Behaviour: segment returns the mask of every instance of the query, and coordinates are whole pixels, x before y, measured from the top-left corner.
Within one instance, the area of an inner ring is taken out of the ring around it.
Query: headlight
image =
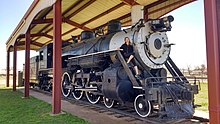
[[[171,27],[171,22],[175,21],[174,20],[173,16],[169,16],[159,19],[151,19],[149,24],[151,28],[152,31],[158,31],[162,32],[167,31],[171,31],[172,25]]]

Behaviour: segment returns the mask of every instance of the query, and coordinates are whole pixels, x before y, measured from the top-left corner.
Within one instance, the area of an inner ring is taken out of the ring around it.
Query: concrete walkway
[[[138,124],[140,123],[143,124],[143,121],[142,123],[139,121],[126,121],[130,119],[129,117],[119,118],[118,118],[113,115],[109,115],[105,113],[101,113],[94,110],[86,107],[86,108],[82,106],[76,105],[64,100],[61,101],[62,109],[62,110],[67,112],[84,119],[86,120],[92,124],[135,124],[133,123]],[[52,98],[53,97],[42,93],[41,93],[31,90],[30,91],[30,95],[36,98],[44,101],[50,104],[51,104]],[[196,111],[194,115],[200,117],[206,118],[208,119],[209,117],[208,113],[203,112],[199,111]],[[24,89],[22,88],[20,89],[18,89],[22,92],[24,92]]]
[[[118,118],[113,115],[109,115],[105,113],[101,113],[94,110],[86,107],[86,108],[82,106],[76,105],[64,100],[61,101],[62,109],[62,110],[67,112],[84,119],[88,121],[89,123],[94,124],[132,124],[136,123],[137,124],[141,122],[137,122],[133,121],[131,122],[125,120],[128,119],[129,121],[129,117],[123,118]],[[52,98],[52,96],[46,95],[42,93],[37,92],[32,90],[30,90],[30,95],[36,98],[44,101],[50,104],[51,104]],[[18,89],[22,92],[24,92],[24,91],[23,87],[22,89]]]

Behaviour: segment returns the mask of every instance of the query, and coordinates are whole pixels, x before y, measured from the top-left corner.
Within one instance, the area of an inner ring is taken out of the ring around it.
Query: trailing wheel
[[[134,104],[134,106],[136,111],[138,115],[142,117],[146,117],[150,115],[152,107],[150,101],[146,101],[143,94],[138,95],[135,99]]]
[[[68,97],[70,95],[71,91],[71,80],[70,75],[66,72],[65,72],[62,77],[61,88],[62,93],[64,97]]]
[[[96,85],[97,84],[93,84],[87,83],[86,87],[91,88],[91,91],[86,91],[85,94],[86,92],[86,97],[90,103],[94,104],[98,103],[100,99],[100,95],[98,95],[94,92],[97,92],[93,90],[97,90]]]
[[[84,92],[81,90],[79,89],[81,89],[85,86],[82,84],[84,84],[82,80],[83,79],[78,78],[76,79],[71,80],[75,83],[74,84],[72,92],[73,97],[77,100],[80,100],[83,96]]]
[[[108,108],[112,108],[114,106],[114,102],[116,102],[112,99],[110,99],[106,97],[103,97],[104,105]]]

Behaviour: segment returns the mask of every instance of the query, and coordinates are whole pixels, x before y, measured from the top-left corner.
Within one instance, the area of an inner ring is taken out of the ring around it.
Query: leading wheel
[[[73,78],[74,85],[72,93],[73,97],[77,100],[80,100],[83,96],[84,92],[81,90],[79,89],[83,89],[84,86],[83,83],[82,79],[79,78],[74,80]]]
[[[95,91],[89,91],[85,92],[86,94],[86,96],[89,102],[93,104],[94,104],[98,103],[100,99],[100,95],[95,94]],[[93,87],[97,87],[96,84],[93,84],[87,83],[86,87],[93,88]]]
[[[114,100],[112,99],[108,99],[110,98],[103,97],[104,105],[108,108],[112,108],[114,105]]]
[[[146,117],[150,115],[151,111],[152,107],[151,109],[151,105],[150,101],[146,101],[143,94],[138,95],[135,99],[134,104],[134,106],[136,111],[138,115],[140,115],[142,117]]]
[[[71,89],[71,82],[70,75],[66,72],[65,72],[62,77],[61,88],[62,93],[64,97],[68,97],[70,95]]]

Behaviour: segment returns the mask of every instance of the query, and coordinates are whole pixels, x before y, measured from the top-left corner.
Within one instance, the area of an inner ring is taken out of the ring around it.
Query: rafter
[[[139,5],[139,3],[138,3],[134,0],[120,0],[123,2],[131,6],[135,5]]]
[[[79,13],[81,11],[87,7],[91,4],[95,2],[97,0],[91,0],[85,4],[81,7],[72,13],[68,16],[66,18],[68,19]],[[72,9],[81,3],[83,0],[79,0],[75,3],[77,4],[70,5],[72,6],[70,7],[61,15],[64,17],[66,13],[67,15],[68,11],[67,10],[71,10]],[[47,27],[51,25],[52,24],[47,24],[49,25],[44,26],[44,28],[37,33],[39,33],[44,31]],[[52,27],[46,31],[44,32],[46,33],[51,32],[49,31],[53,30],[53,27]],[[83,27],[84,29],[84,26],[79,26],[78,24],[79,27]],[[38,38],[36,39],[34,40],[36,40],[40,39]],[[76,24],[76,22],[74,23]],[[71,24],[73,24],[72,22]],[[76,26],[78,25],[74,25]]]
[[[31,41],[31,44],[36,46],[40,47],[44,46],[44,44],[37,42]],[[25,41],[21,41],[23,42],[18,42],[17,45],[20,46],[25,45]]]
[[[62,19],[65,20],[63,21],[73,26],[83,30],[91,30],[91,29],[83,25],[81,25],[77,23],[66,18]]]
[[[121,3],[117,5],[102,13],[87,21],[81,24],[82,25],[86,25],[102,17],[107,14],[112,12],[125,5],[125,3],[121,2],[123,3]],[[78,28],[74,28],[72,29],[71,29],[68,31],[62,34],[64,35],[61,36],[64,36],[72,32]]]
[[[129,20],[124,22],[121,24],[123,25],[127,23],[129,23],[133,20]],[[70,38],[66,40],[63,41],[68,41],[68,42],[72,40],[72,38]],[[125,26],[129,26],[131,25],[127,25]],[[76,36],[79,37],[81,35]]]
[[[38,18],[40,19],[44,19],[42,18],[46,17],[46,15],[50,13],[52,11],[52,7],[51,7],[46,11],[45,12],[45,13]],[[34,28],[36,25],[32,25],[34,26],[31,26],[30,30]]]
[[[106,15],[107,14],[112,12],[125,5],[125,3],[121,2],[123,3],[121,3],[117,5],[102,13],[87,21],[82,24],[83,25],[89,24],[90,23]]]
[[[33,25],[39,24],[43,24],[47,23],[52,24],[53,23],[53,19],[51,18],[49,19],[39,19],[33,20],[31,24],[35,24]]]
[[[32,42],[31,44],[39,47],[43,47],[44,45],[44,44],[37,42]]]
[[[44,35],[42,35],[50,39],[54,39],[52,38],[54,37],[48,34],[44,33]]]
[[[90,5],[95,2],[95,0],[91,0],[85,4],[81,7],[69,15],[65,18],[63,18],[63,21],[77,28],[74,28],[62,34],[64,35],[61,36],[64,36],[70,33],[79,28],[79,29],[86,30],[92,30],[89,28],[84,26],[104,16],[109,13],[110,13],[127,4],[132,5],[139,4],[137,3],[133,0],[121,0],[123,1],[119,4],[98,15],[91,19],[81,24],[79,24],[71,20],[68,19],[71,18]],[[67,11],[69,11],[75,7],[80,3],[83,1],[79,0],[78,1],[69,7],[63,14],[63,16],[69,12]],[[47,33],[53,30],[53,27],[50,28],[46,31],[43,33]],[[40,32],[44,31],[49,25],[50,27],[50,24],[49,24],[43,28]],[[49,22],[50,19],[49,19],[45,22]],[[38,38],[39,39],[34,39],[36,40],[40,39]],[[121,17],[124,18],[124,17],[125,16]],[[105,27],[107,25],[106,23]],[[129,15],[130,17],[130,14]]]
[[[131,16],[131,13],[129,13],[125,15],[115,19],[116,20],[122,20]],[[107,26],[108,23],[106,23],[102,25],[95,28],[93,29],[98,29],[98,28]]]
[[[45,33],[37,33],[35,34],[31,34],[30,37],[32,38],[42,36],[44,36],[50,39],[53,39],[53,36],[49,35]],[[19,38],[25,38],[25,34],[23,34],[18,37]]]

